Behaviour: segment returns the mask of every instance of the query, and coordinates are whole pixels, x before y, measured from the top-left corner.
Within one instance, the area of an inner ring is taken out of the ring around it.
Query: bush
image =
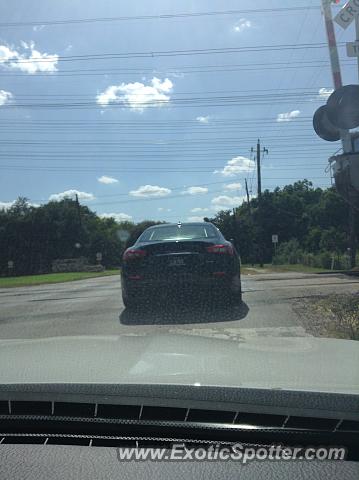
[[[297,264],[302,262],[303,253],[299,245],[299,241],[295,239],[291,239],[290,241],[282,243],[278,248],[275,256],[273,260],[273,263],[278,265],[283,264]]]
[[[315,258],[314,266],[320,268],[330,269],[332,264],[332,254],[331,254],[328,252],[321,252],[323,253],[319,253]]]
[[[334,260],[333,269],[338,270],[343,270],[348,269],[348,256],[343,254],[342,255],[328,251],[322,251],[317,254],[302,251],[297,240],[294,239],[280,245],[277,251],[277,255],[273,259],[273,264],[277,265],[294,264],[300,264],[311,267],[327,269],[331,269],[334,255]]]

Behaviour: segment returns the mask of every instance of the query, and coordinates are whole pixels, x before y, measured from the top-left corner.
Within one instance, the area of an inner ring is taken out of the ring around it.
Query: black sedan
[[[213,296],[217,295],[223,299],[234,304],[239,304],[242,299],[241,293],[240,262],[239,257],[232,243],[226,240],[217,227],[207,221],[202,223],[185,223],[157,225],[148,228],[143,232],[134,245],[130,247],[124,252],[122,267],[122,294],[124,305],[130,308],[136,306],[146,298],[150,299],[163,294],[172,294],[181,292],[192,293],[203,292]]]

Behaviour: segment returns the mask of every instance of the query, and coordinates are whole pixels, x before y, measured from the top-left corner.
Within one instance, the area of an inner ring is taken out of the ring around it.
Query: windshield
[[[197,239],[220,238],[215,228],[209,225],[205,226],[197,225],[172,225],[170,226],[165,226],[154,228],[149,228],[139,237],[138,242],[148,242],[158,240],[170,240],[185,239],[189,240],[193,239]]]
[[[28,381],[42,379],[35,371],[38,363],[46,380],[63,383],[92,362],[98,362],[96,382],[123,383],[162,383],[359,393],[359,167],[358,0],[210,0],[61,1],[42,2],[0,1],[0,363],[15,366],[3,381],[10,383],[26,371]],[[92,383],[90,366],[85,381]]]

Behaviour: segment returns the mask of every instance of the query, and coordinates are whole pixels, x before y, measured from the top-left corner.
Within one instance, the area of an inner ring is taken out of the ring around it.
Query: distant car
[[[122,277],[122,297],[125,306],[130,308],[139,304],[145,297],[154,298],[163,292],[183,292],[194,293],[201,292],[216,295],[233,304],[239,304],[242,300],[239,256],[233,244],[225,239],[219,229],[209,222],[201,223],[185,223],[157,225],[148,228],[143,232],[134,245],[128,248],[124,253],[121,273]]]

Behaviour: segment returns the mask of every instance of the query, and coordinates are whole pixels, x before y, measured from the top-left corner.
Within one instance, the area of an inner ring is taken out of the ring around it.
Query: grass
[[[355,340],[359,340],[359,294],[330,294],[332,295],[321,296],[302,299],[293,306],[298,315],[306,331],[315,336],[324,337]]]
[[[287,272],[310,273],[316,273],[331,272],[331,270],[323,268],[317,268],[298,264],[290,265],[279,265],[265,264],[263,268],[258,265],[253,266],[246,264],[248,265],[243,265],[242,270],[242,274],[265,273],[283,273]]]
[[[6,288],[26,286],[33,286],[37,285],[59,283],[82,280],[92,278],[115,275],[120,273],[118,269],[114,270],[107,270],[103,272],[76,272],[56,273],[24,276],[12,277],[4,277],[0,278],[0,288]]]

